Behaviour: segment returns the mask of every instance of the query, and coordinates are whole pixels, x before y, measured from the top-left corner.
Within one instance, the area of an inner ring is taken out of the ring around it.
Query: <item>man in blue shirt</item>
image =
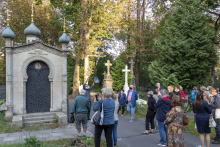
[[[133,85],[130,85],[130,89],[127,94],[127,102],[128,102],[127,106],[127,110],[131,116],[130,121],[131,122],[133,122],[134,118],[135,109],[136,105],[136,101],[138,100],[138,96],[137,92],[133,89]]]

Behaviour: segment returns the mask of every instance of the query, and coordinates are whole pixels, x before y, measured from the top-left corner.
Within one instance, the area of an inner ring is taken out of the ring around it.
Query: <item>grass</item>
[[[195,119],[191,118],[190,117],[189,124],[188,126],[184,126],[184,132],[190,134],[197,136],[199,136],[199,132],[198,134],[197,129],[195,129],[195,125],[194,120]],[[210,138],[215,137],[215,129],[213,128],[211,128],[211,132],[210,137],[212,137]]]
[[[6,122],[8,121],[4,118],[4,114],[2,111],[0,114],[0,134],[5,133],[19,132],[28,131],[33,131],[42,130],[53,129],[62,127],[64,126],[59,126],[59,124],[58,123],[44,124],[38,124],[31,126],[16,128],[13,127],[9,124],[12,122]]]
[[[46,141],[40,142],[39,146],[36,147],[68,147],[68,143],[69,144],[71,140],[75,140],[74,138],[72,139],[62,139],[54,141]],[[81,141],[87,145],[87,147],[93,147],[95,146],[94,142],[94,138],[93,137],[90,137],[86,138],[80,138]],[[16,143],[18,144],[4,145],[0,145],[0,147],[35,147],[33,146],[29,146],[26,144]],[[106,147],[106,145],[105,141],[102,140],[101,143],[100,147]]]
[[[148,107],[148,105],[144,104],[137,104],[136,108],[135,109],[135,113],[134,118],[136,119],[141,118],[145,118],[146,116],[147,111]],[[125,109],[124,115],[129,116],[131,115],[127,112],[127,106]]]

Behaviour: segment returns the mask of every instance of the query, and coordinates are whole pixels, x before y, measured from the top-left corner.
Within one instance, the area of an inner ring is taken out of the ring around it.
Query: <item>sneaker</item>
[[[122,114],[121,116],[123,116]]]
[[[86,135],[83,135],[83,137],[86,137]]]
[[[161,144],[161,146],[167,146],[165,144]]]
[[[81,133],[80,135],[77,135],[77,137],[82,137]]]
[[[157,145],[161,146],[162,144],[159,142]]]
[[[133,120],[130,120],[130,122],[133,122]]]
[[[211,144],[220,144],[220,141],[214,140],[216,141],[211,141]]]

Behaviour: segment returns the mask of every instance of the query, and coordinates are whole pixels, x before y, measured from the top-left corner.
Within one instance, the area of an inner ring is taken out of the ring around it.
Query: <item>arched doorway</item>
[[[49,112],[50,110],[50,99],[51,93],[50,82],[48,77],[50,73],[50,70],[48,66],[45,62],[39,61],[34,61],[29,64],[26,71],[27,73],[28,79],[26,85],[26,109],[27,113],[45,112]]]

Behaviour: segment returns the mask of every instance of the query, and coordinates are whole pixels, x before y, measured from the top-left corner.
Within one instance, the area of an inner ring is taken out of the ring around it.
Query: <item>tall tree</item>
[[[218,59],[216,51],[214,44],[215,38],[214,27],[206,24],[212,21],[212,18],[203,13],[203,11],[197,7],[201,0],[180,0],[175,2],[175,9],[171,17],[165,22],[164,31],[161,33],[159,38],[155,41],[154,46],[154,52],[160,56],[156,64],[152,64],[150,67],[150,76],[153,81],[156,74],[160,75],[155,71],[159,70],[161,75],[165,77],[175,72],[177,80],[190,79],[190,81],[185,81],[182,86],[187,87],[192,87],[193,85],[197,85],[202,84],[207,77],[210,73],[212,65],[215,65]]]
[[[140,0],[137,0],[137,32],[136,36],[137,34],[136,41],[136,56],[135,60],[136,58],[135,63],[135,83],[136,87],[139,87],[139,83],[140,67],[140,59],[141,55],[140,54],[141,48],[140,33],[141,32],[140,27],[140,22],[141,24],[140,17],[140,13],[141,9],[140,4]]]

